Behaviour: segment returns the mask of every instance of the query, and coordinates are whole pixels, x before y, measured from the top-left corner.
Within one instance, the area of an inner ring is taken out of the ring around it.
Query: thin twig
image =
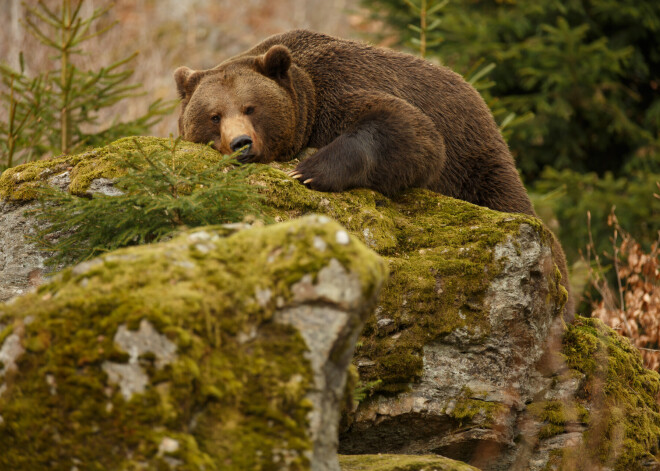
[[[620,310],[627,335],[630,339],[633,336],[628,321],[625,305],[619,267],[619,257],[618,259],[619,247],[617,246],[618,234],[620,229],[615,213],[616,206],[612,206],[611,213],[611,223],[614,227],[614,237],[612,238],[613,252],[613,259],[620,300]]]

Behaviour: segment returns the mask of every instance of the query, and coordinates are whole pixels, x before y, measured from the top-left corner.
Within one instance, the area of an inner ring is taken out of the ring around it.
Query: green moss
[[[0,345],[4,344],[5,339],[13,333],[14,327],[13,325],[6,326],[0,325],[0,328],[2,328],[2,330],[0,330]]]
[[[381,380],[377,380],[369,383],[364,383],[359,380],[359,374],[355,365],[351,365],[351,373],[354,371],[356,378],[354,382],[355,387],[352,388],[353,396],[353,401],[356,405],[362,402],[372,395],[375,390],[380,386]],[[352,407],[346,410],[352,410]]]
[[[444,410],[448,415],[458,421],[460,425],[477,423],[489,426],[493,424],[495,418],[500,414],[504,414],[508,411],[504,404],[484,400],[479,397],[480,395],[475,393],[465,386],[456,398],[456,402],[452,409]]]
[[[492,247],[518,232],[521,224],[528,224],[551,246],[552,236],[537,219],[518,214],[510,214],[493,211],[421,189],[412,189],[391,200],[372,190],[358,189],[340,193],[326,193],[311,191],[282,172],[296,166],[296,161],[271,164],[252,179],[260,185],[271,212],[267,215],[277,221],[289,220],[311,212],[326,214],[339,222],[368,246],[387,259],[391,277],[381,296],[379,315],[368,320],[355,357],[355,365],[362,361],[374,366],[360,371],[360,380],[366,384],[381,380],[377,390],[394,393],[404,390],[421,377],[423,346],[459,328],[478,338],[488,336],[490,327],[489,314],[483,310],[482,301],[492,279],[500,273],[500,264],[494,261]],[[0,179],[0,196],[18,199],[33,197],[29,186],[44,175],[44,168],[48,167],[48,175],[71,168],[71,192],[83,194],[93,179],[101,176],[111,178],[118,175],[117,158],[135,148],[135,138],[128,138],[78,156],[67,156],[51,161],[34,163],[8,170]],[[186,164],[203,166],[218,159],[220,154],[207,147],[181,141],[176,155]],[[558,284],[558,269],[555,278],[549,280],[549,298],[555,298],[559,310],[566,298],[565,290]],[[142,138],[136,140],[147,150],[154,146],[171,145],[170,139]],[[386,333],[376,325],[380,317],[392,320]]]
[[[565,432],[565,427],[562,425],[558,425],[550,423],[545,425],[540,429],[538,437],[540,439],[544,439],[552,437],[561,434]]]
[[[565,463],[565,455],[564,450],[558,449],[554,449],[549,451],[549,458],[543,471],[548,471],[566,469],[561,466]]]
[[[120,164],[123,154],[138,151],[137,144],[147,153],[155,149],[171,148],[174,143],[173,139],[166,139],[151,137],[130,137],[118,140],[107,146],[95,149],[76,155],[64,155],[56,158],[27,163],[5,170],[0,177],[0,198],[23,201],[35,199],[39,195],[35,190],[44,180],[68,171],[71,180],[69,191],[74,195],[84,195],[93,179],[104,178],[113,179],[125,171]],[[200,167],[219,162],[221,155],[210,147],[182,141],[178,143],[177,154],[181,158],[180,162],[172,162],[173,166],[186,164]]]
[[[587,408],[580,404],[576,404],[577,412],[580,423],[585,424],[589,424],[590,414],[589,410]]]
[[[312,374],[305,354],[307,347],[295,329],[271,321],[279,301],[291,299],[291,285],[308,273],[314,274],[334,258],[359,276],[364,293],[373,293],[383,276],[383,265],[373,253],[354,240],[345,246],[335,240],[339,225],[306,218],[295,222],[243,231],[223,239],[210,229],[185,234],[166,243],[120,250],[62,273],[59,279],[8,305],[0,305],[2,322],[26,329],[23,341],[27,351],[17,359],[20,373],[0,379],[0,386],[7,388],[0,398],[0,469],[70,469],[78,462],[89,470],[134,469],[141,461],[149,469],[165,469],[166,463],[158,451],[164,437],[178,441],[179,447],[167,456],[184,462],[179,469],[276,469],[277,460],[287,460],[290,469],[307,469],[311,444],[306,428],[310,404],[306,397],[312,383]],[[146,391],[127,400],[109,381],[101,366],[106,362],[128,362],[126,352],[119,351],[113,339],[120,325],[136,329],[145,319],[177,346],[177,358],[161,369],[155,368],[153,355],[141,355],[137,360],[149,377]],[[255,288],[272,293],[268,300],[258,301]],[[313,249],[318,237],[327,242],[324,251]]]
[[[380,380],[378,391],[394,393],[407,389],[409,384],[421,378],[423,345],[462,327],[476,337],[487,337],[490,328],[489,315],[482,308],[483,297],[492,279],[500,273],[501,267],[493,258],[492,247],[517,233],[521,224],[528,224],[550,245],[552,236],[538,220],[522,215],[514,215],[493,211],[421,189],[408,190],[394,199],[389,199],[373,191],[360,189],[336,194],[309,191],[297,182],[285,177],[281,171],[294,167],[293,162],[269,169],[257,177],[272,210],[270,216],[278,220],[285,220],[309,212],[323,212],[338,221],[389,262],[390,279],[380,298],[379,316],[393,321],[386,335],[377,327],[378,316],[372,316],[367,322],[356,352],[354,363],[364,362],[374,366],[360,372],[361,381],[365,384]],[[557,285],[558,278],[549,280],[551,294],[558,298],[559,310],[565,301],[565,290]]]
[[[538,421],[543,422],[538,438],[543,439],[558,435],[565,432],[565,425],[567,421],[567,415],[575,415],[574,411],[566,411],[566,405],[559,401],[545,401],[532,403],[527,406],[527,411],[533,414]]]
[[[551,424],[556,425],[563,425],[566,423],[566,419],[563,404],[558,401],[548,401],[541,415],[540,414],[540,419],[546,421]]]
[[[465,463],[434,455],[422,456],[424,455],[392,455],[381,454],[377,455],[339,455],[340,467],[342,471],[478,471],[477,469]]]
[[[563,353],[568,366],[586,375],[586,381],[578,394],[578,413],[581,420],[589,422],[589,428],[585,434],[587,450],[600,462],[618,470],[641,469],[643,460],[651,459],[660,452],[658,445],[660,441],[660,410],[657,399],[660,389],[660,374],[644,368],[639,353],[629,341],[597,320],[578,317],[573,325],[569,325],[563,340]],[[587,414],[584,404],[589,404],[593,407]]]

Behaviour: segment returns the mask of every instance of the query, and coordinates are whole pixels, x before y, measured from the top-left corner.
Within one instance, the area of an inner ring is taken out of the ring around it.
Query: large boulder
[[[0,470],[75,469],[131,470],[138,469],[290,469],[339,470],[336,453],[339,419],[347,370],[358,334],[375,302],[385,275],[383,260],[325,216],[310,216],[296,221],[242,231],[228,237],[224,228],[193,230],[169,242],[120,250],[66,270],[36,291],[0,306]]]
[[[387,453],[410,454],[440,453],[485,469],[553,469],[559,457],[579,452],[584,443],[583,436],[601,436],[595,430],[601,422],[591,421],[604,404],[623,404],[623,395],[609,396],[617,388],[609,387],[602,392],[609,401],[591,401],[595,396],[584,392],[587,376],[562,353],[562,345],[577,326],[566,326],[561,319],[567,292],[559,285],[560,274],[554,262],[552,236],[538,220],[524,215],[496,212],[416,188],[391,199],[370,190],[354,190],[338,194],[312,192],[282,173],[295,163],[269,166],[253,178],[266,200],[266,217],[284,222],[313,212],[329,215],[385,259],[391,273],[374,312],[360,336],[353,361],[358,376],[355,391],[360,403],[346,409],[340,428],[340,452],[351,454]],[[80,196],[95,191],[112,191],[111,182],[121,171],[112,163],[135,146],[128,138],[85,154],[30,164],[6,171],[0,179],[0,194],[23,228],[33,227],[33,222],[20,211],[34,199],[33,187],[44,180]],[[659,435],[653,425],[639,446],[631,447],[637,439],[632,427],[617,428],[621,438],[611,454],[602,454],[595,462],[621,469],[619,455],[637,467],[651,463]],[[201,168],[218,160],[218,154],[203,146],[181,142],[176,155]],[[630,374],[643,390],[652,391],[658,376],[633,367]],[[592,414],[579,414],[575,420],[559,406],[577,395],[585,400],[582,406]],[[38,267],[21,265],[16,268],[23,275],[11,286],[13,290],[29,288],[31,271]],[[646,401],[639,420],[646,424],[656,424],[657,407]],[[21,237],[12,238],[17,247],[6,247],[4,251],[33,250]],[[139,138],[145,150],[168,141],[151,138]],[[635,352],[626,350],[627,362],[635,363]],[[614,374],[612,384],[624,379]],[[4,266],[5,274],[15,268]]]

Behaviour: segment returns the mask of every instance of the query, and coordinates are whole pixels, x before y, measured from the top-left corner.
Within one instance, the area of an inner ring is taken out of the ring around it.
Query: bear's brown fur
[[[292,175],[314,190],[336,191],[365,186],[390,196],[408,187],[421,187],[499,211],[535,214],[512,157],[487,106],[477,91],[455,72],[411,55],[308,31],[297,30],[270,37],[246,52],[229,59],[212,69],[197,71],[182,67],[176,70],[175,77],[182,104],[178,130],[184,139],[202,143],[212,142],[224,154],[242,148],[241,161],[266,163],[275,160],[289,160],[304,147],[318,147],[318,152],[299,163]],[[566,281],[566,264],[559,245],[555,244],[558,263]]]

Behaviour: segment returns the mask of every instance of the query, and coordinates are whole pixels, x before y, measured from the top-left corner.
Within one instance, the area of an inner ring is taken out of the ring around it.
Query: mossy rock
[[[82,196],[86,194],[93,181],[100,178],[113,179],[123,174],[127,170],[120,165],[122,155],[143,151],[148,155],[153,151],[171,149],[174,140],[149,137],[128,137],[116,141],[106,146],[89,150],[80,154],[64,155],[55,158],[26,163],[5,170],[0,177],[0,198],[12,201],[29,201],[37,198],[38,193],[34,190],[51,177],[67,172],[70,180],[68,190],[71,194]],[[222,155],[210,147],[181,142],[177,149],[176,156],[181,158],[181,162],[196,168],[205,168],[221,161]]]
[[[593,462],[619,471],[649,469],[647,465],[654,462],[657,467],[657,458],[660,453],[660,407],[657,402],[660,391],[660,374],[644,367],[638,351],[628,340],[596,319],[578,317],[574,323],[568,327],[563,339],[562,351],[567,366],[585,375],[585,379],[575,398],[577,409],[581,418],[589,424],[584,436],[585,450],[583,454]]]
[[[379,455],[340,455],[339,460],[342,471],[478,471],[478,469],[461,462],[438,456],[408,455],[392,455],[383,454]]]
[[[561,347],[553,355],[561,364],[553,389],[546,392],[545,399],[527,405],[527,412],[537,424],[537,437],[521,437],[525,443],[521,445],[521,449],[534,449],[532,459],[527,461],[537,464],[532,470],[592,469],[633,470],[660,469],[658,458],[660,450],[660,407],[657,402],[660,391],[660,374],[644,368],[639,351],[625,338],[596,319],[578,317],[564,329]]]
[[[379,326],[377,316],[368,320],[354,362],[370,363],[368,368],[359,368],[362,384],[378,384],[370,393],[381,391],[394,393],[408,389],[409,384],[419,380],[422,368],[422,350],[425,344],[462,328],[486,337],[489,331],[488,313],[479,306],[490,283],[499,273],[501,266],[493,257],[493,247],[517,233],[522,225],[529,225],[548,242],[552,237],[539,220],[525,215],[498,212],[421,189],[410,189],[392,200],[372,190],[358,189],[341,193],[323,193],[309,190],[282,172],[295,166],[294,162],[267,166],[254,179],[266,199],[267,217],[281,222],[310,213],[321,213],[332,217],[388,261],[392,276],[381,298],[379,310],[387,313],[387,336]],[[107,146],[76,155],[25,164],[5,171],[0,178],[0,198],[25,201],[35,198],[34,188],[42,181],[65,171],[69,172],[71,182],[68,189],[72,194],[85,195],[93,179],[117,177],[123,171],[117,163],[123,154],[137,151],[138,145],[147,152],[154,149],[172,147],[172,140],[149,137],[121,139]],[[188,165],[204,168],[219,161],[222,156],[209,147],[180,141],[175,155]],[[558,286],[554,301],[561,308],[565,302],[566,291]]]
[[[286,178],[277,169],[269,169],[257,177],[273,216],[278,219],[288,219],[310,212],[323,212],[339,222],[388,261],[391,276],[380,299],[377,315],[369,319],[360,339],[354,362],[369,366],[359,368],[361,383],[378,382],[371,392],[397,393],[408,389],[408,385],[419,380],[423,365],[423,349],[425,345],[460,329],[466,329],[472,335],[487,337],[490,331],[489,313],[483,307],[483,299],[493,279],[499,275],[502,266],[494,257],[494,247],[512,236],[516,237],[522,225],[530,226],[548,242],[551,236],[538,220],[524,215],[501,213],[421,189],[411,189],[391,200],[371,190],[358,189],[338,194],[309,191],[296,181]],[[547,301],[561,311],[566,299],[566,291],[553,279],[555,298]]]
[[[484,311],[482,301],[491,282],[501,274],[502,263],[494,258],[493,247],[518,235],[522,226],[528,226],[550,245],[550,235],[538,220],[524,215],[500,213],[420,189],[408,190],[392,200],[372,191],[359,189],[336,194],[311,191],[282,172],[295,166],[295,162],[266,166],[253,180],[267,200],[269,218],[284,221],[312,212],[327,214],[337,220],[354,235],[386,259],[389,266],[390,280],[381,297],[377,314],[370,318],[359,342],[354,362],[359,368],[361,385],[366,387],[364,396],[400,394],[421,378],[424,346],[458,331],[487,338],[490,328],[488,312]],[[540,438],[551,440],[565,432],[565,423],[575,420],[589,427],[583,437],[587,448],[581,453],[553,449],[551,462],[559,466],[577,462],[620,469],[640,469],[657,455],[660,436],[660,413],[656,400],[660,385],[659,375],[644,368],[634,347],[615,332],[595,320],[580,318],[564,332],[563,351],[568,367],[586,376],[574,405],[549,401],[533,404],[531,412],[545,425]],[[83,196],[96,178],[116,178],[122,171],[116,162],[124,153],[135,151],[135,138],[126,138],[107,146],[78,155],[31,163],[7,170],[0,177],[0,197],[13,201],[28,201],[35,197],[34,187],[41,181],[68,171],[71,181],[68,191]],[[476,416],[488,417],[487,408],[498,405],[485,402],[478,391],[461,390],[454,411],[462,417],[456,420],[462,428]],[[202,168],[219,162],[221,155],[207,147],[181,141],[176,154],[189,164]],[[555,278],[546,301],[560,309],[566,298]],[[168,139],[141,137],[136,140],[146,150],[172,145]],[[26,347],[39,351],[51,340],[36,335]],[[14,327],[8,326],[0,335],[0,342],[10,335]]]
[[[543,336],[551,319],[560,318],[567,292],[559,285],[559,273],[551,261],[552,236],[539,220],[525,215],[501,213],[420,189],[410,189],[391,199],[371,190],[359,189],[338,193],[322,193],[309,190],[284,172],[296,165],[295,161],[264,166],[252,179],[265,199],[264,220],[287,221],[309,213],[323,213],[336,220],[387,261],[390,277],[381,295],[375,315],[370,317],[358,342],[354,362],[359,372],[359,390],[364,391],[365,404],[382,398],[396,402],[401,394],[409,392],[422,382],[426,348],[450,338],[455,345],[468,338],[472,349],[492,338],[491,312],[488,303],[494,281],[503,277],[509,265],[506,258],[518,258],[525,249],[520,242],[523,238],[536,248],[541,248],[548,263],[532,274],[531,284],[542,285],[543,294],[538,302],[547,307],[542,324],[531,329]],[[0,197],[24,202],[34,197],[33,187],[39,182],[68,170],[71,181],[68,191],[83,196],[94,179],[116,177],[122,171],[116,164],[123,154],[135,151],[136,141],[145,149],[172,145],[170,140],[141,137],[121,140],[78,156],[65,156],[46,163],[37,162],[9,170],[0,177]],[[449,396],[430,408],[442,418],[437,430],[447,431],[446,426],[458,433],[475,431],[481,435],[466,438],[477,449],[480,442],[512,443],[512,437],[498,431],[503,423],[510,424],[509,415],[517,408],[478,388],[468,390],[456,383],[456,391],[445,391]],[[202,168],[215,164],[222,156],[205,146],[180,142],[175,156]],[[498,256],[496,251],[505,245],[509,255]],[[506,357],[501,363],[520,362]],[[528,344],[544,341],[530,338]]]
[[[365,310],[372,306],[385,273],[381,259],[326,217],[309,217],[286,223],[247,230],[228,236],[223,228],[193,230],[165,243],[123,249],[66,270],[33,293],[0,305],[0,456],[0,469],[33,470],[254,469],[309,469],[315,443],[310,433],[311,391],[316,391],[313,352],[303,332],[278,318],[288,305],[303,306],[328,266],[351,275],[354,297],[328,291],[324,298],[308,301],[352,312],[345,335],[354,340]],[[351,347],[343,338],[340,348]],[[335,348],[332,355],[345,354]]]

